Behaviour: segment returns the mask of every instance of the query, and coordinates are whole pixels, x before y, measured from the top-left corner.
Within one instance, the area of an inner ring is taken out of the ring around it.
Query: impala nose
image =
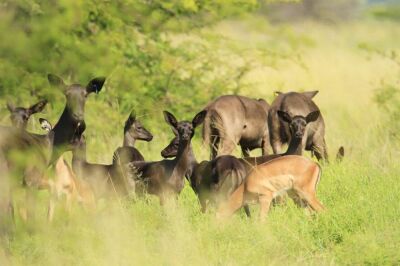
[[[82,114],[78,114],[74,113],[72,115],[72,119],[76,122],[74,123],[78,123],[84,121],[84,116]]]
[[[298,132],[295,134],[296,139],[297,138],[302,138],[303,134],[304,133]]]

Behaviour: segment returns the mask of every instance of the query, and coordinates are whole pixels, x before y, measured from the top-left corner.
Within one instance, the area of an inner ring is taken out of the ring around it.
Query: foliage
[[[373,16],[379,19],[391,20],[399,22],[400,20],[400,5],[395,1],[393,1],[393,3],[382,5],[377,5],[370,8],[369,13]]]
[[[45,78],[48,72],[56,73],[73,81],[85,82],[97,74],[107,75],[110,98],[115,99],[126,113],[130,107],[141,104],[141,110],[148,111],[157,103],[163,105],[173,99],[187,99],[202,88],[209,87],[208,91],[203,91],[205,96],[202,103],[210,97],[210,91],[221,91],[221,82],[229,77],[211,75],[217,71],[215,55],[212,51],[208,51],[209,46],[199,44],[186,47],[185,43],[175,47],[171,45],[168,32],[185,32],[208,24],[229,15],[242,13],[253,8],[258,4],[254,1],[194,1],[190,0],[169,2],[155,1],[37,1],[8,1],[1,7],[2,19],[1,39],[8,41],[1,43],[0,59],[3,70],[0,79],[1,95],[24,97],[16,93],[18,88],[29,91],[30,96],[45,97],[54,100],[53,92],[49,91]],[[189,107],[195,106],[200,103],[195,99]],[[199,60],[198,55],[202,55],[205,59]],[[150,95],[153,101],[148,101]],[[206,77],[205,73],[211,73]]]
[[[379,86],[376,90],[373,99],[380,109],[382,114],[382,125],[383,133],[381,134],[387,135],[394,140],[400,140],[400,136],[399,132],[400,128],[400,90],[399,79],[397,76],[396,79],[389,81],[382,80]],[[394,67],[397,71],[398,74],[400,74],[400,59],[398,55],[398,50],[394,49],[387,50],[379,48],[373,45],[363,43],[358,46],[365,51],[371,56],[378,56],[390,62]]]
[[[17,104],[27,104],[40,98],[48,98],[53,115],[59,113],[64,103],[62,94],[49,87],[46,77],[47,73],[54,73],[66,79],[66,82],[78,82],[83,84],[95,76],[107,76],[106,89],[99,96],[97,106],[91,109],[94,114],[108,107],[108,113],[103,115],[116,127],[120,127],[122,116],[128,114],[133,107],[138,113],[152,116],[155,126],[161,119],[161,110],[167,108],[178,114],[200,109],[211,99],[223,93],[237,93],[247,85],[240,81],[254,67],[251,62],[257,54],[250,55],[246,48],[229,44],[229,40],[214,32],[201,30],[206,26],[210,26],[227,17],[241,17],[258,6],[257,1],[228,0],[220,1],[153,1],[131,0],[105,1],[42,1],[30,0],[28,1],[6,1],[0,8],[0,38],[7,41],[0,43],[0,96],[4,99],[12,100]],[[287,50],[283,53],[278,50],[268,49],[269,59],[290,58],[294,49]],[[298,41],[292,37],[284,40],[291,46]],[[102,128],[90,127],[98,133]],[[262,63],[273,66],[273,62],[267,61]],[[54,115],[50,121],[54,121],[58,116]],[[265,52],[264,47],[256,53]]]
[[[376,92],[374,99],[375,101],[381,109],[383,113],[384,129],[385,133],[392,137],[392,138],[396,140],[400,140],[400,95],[400,90],[398,85],[387,84],[383,83],[381,87]]]

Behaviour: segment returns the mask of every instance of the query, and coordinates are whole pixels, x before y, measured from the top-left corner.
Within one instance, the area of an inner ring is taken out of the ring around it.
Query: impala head
[[[78,84],[66,85],[63,80],[59,77],[52,74],[48,74],[48,79],[51,85],[58,88],[63,91],[67,101],[66,107],[71,117],[76,123],[84,121],[84,116],[86,97],[91,93],[96,93],[100,92],[103,86],[105,81],[105,77],[97,77],[92,80],[85,86]]]
[[[177,136],[175,136],[168,145],[168,146],[164,148],[161,152],[161,156],[165,158],[172,158],[177,156],[178,149],[179,145],[179,137]]]
[[[316,90],[314,91],[307,91],[300,93],[302,94],[308,98],[311,99],[315,97],[318,93],[320,91]]]
[[[125,135],[130,137],[133,140],[137,139],[138,140],[150,141],[153,139],[153,135],[145,128],[143,126],[141,122],[136,118],[136,114],[134,110],[132,110],[132,111],[125,123],[124,131]]]
[[[8,102],[7,107],[10,112],[10,118],[13,126],[17,128],[24,129],[26,129],[28,121],[31,115],[42,111],[46,105],[47,104],[47,100],[42,100],[37,103],[33,105],[28,108],[20,107],[15,107],[12,103]]]
[[[170,125],[172,130],[175,135],[174,139],[162,152],[162,156],[166,155],[170,157],[176,156],[178,149],[180,141],[189,141],[194,135],[196,127],[203,123],[205,117],[208,111],[203,110],[196,115],[191,122],[187,121],[182,121],[178,122],[174,116],[170,113],[164,110],[164,117],[166,122]]]
[[[320,114],[320,111],[314,111],[310,113],[305,117],[298,115],[291,117],[287,112],[278,110],[277,113],[280,119],[285,122],[289,124],[290,132],[291,130],[291,135],[297,138],[301,138],[304,136],[307,124],[313,122],[317,120]]]
[[[320,91],[316,90],[315,91],[311,91],[299,92],[301,94],[310,99],[314,98],[318,93]],[[284,95],[285,93],[280,91],[276,91],[274,92],[275,96]]]

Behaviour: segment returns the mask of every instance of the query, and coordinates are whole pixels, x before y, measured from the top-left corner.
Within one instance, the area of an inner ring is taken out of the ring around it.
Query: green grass
[[[385,134],[385,128],[392,126],[384,122],[385,114],[373,103],[373,95],[383,81],[398,83],[400,68],[390,60],[359,48],[360,43],[386,50],[396,49],[400,35],[400,26],[387,22],[365,21],[333,27],[309,23],[280,29],[277,35],[275,27],[250,20],[246,22],[224,22],[207,31],[222,33],[227,37],[227,42],[238,47],[248,47],[250,56],[254,57],[259,47],[270,43],[284,50],[282,39],[303,36],[304,40],[296,47],[291,47],[301,56],[302,66],[290,59],[278,62],[274,68],[257,63],[244,78],[244,87],[239,93],[246,95],[271,99],[273,90],[321,90],[314,99],[321,108],[327,125],[327,141],[332,163],[323,167],[322,179],[318,188],[318,196],[328,210],[317,216],[309,216],[290,202],[286,205],[273,208],[264,224],[255,219],[248,220],[242,211],[226,222],[215,221],[213,212],[202,214],[194,194],[187,184],[177,202],[170,202],[164,208],[159,206],[157,199],[151,196],[141,199],[104,200],[100,202],[98,212],[90,214],[86,213],[78,206],[74,206],[72,216],[67,218],[61,207],[57,208],[54,224],[47,224],[46,219],[47,192],[38,192],[37,215],[35,224],[25,225],[17,216],[17,231],[11,246],[10,262],[16,265],[184,265],[255,265],[259,264],[282,265],[329,265],[333,264],[358,265],[400,265],[400,187],[399,180],[400,172],[398,143]],[[117,124],[122,125],[124,114],[108,124],[107,118],[96,115],[102,105],[93,97],[87,103],[87,128],[89,161],[106,163],[111,161],[112,152],[122,141],[122,128],[114,128]],[[150,128],[156,137],[152,143],[137,143],[147,159],[160,160],[160,151],[172,136],[166,124],[154,122]],[[202,159],[207,159],[207,149],[201,145],[198,131],[194,141],[195,153]],[[340,144],[346,148],[345,160],[338,165],[333,159]],[[148,116],[143,117],[143,122],[162,115],[158,110]],[[189,119],[201,109],[196,110],[182,118]],[[257,217],[258,207],[253,206],[253,216]],[[103,127],[107,128],[100,133],[95,130]],[[46,113],[54,118],[56,114]]]

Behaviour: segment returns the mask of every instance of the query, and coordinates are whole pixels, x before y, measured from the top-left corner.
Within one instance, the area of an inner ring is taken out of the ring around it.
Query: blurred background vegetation
[[[282,1],[254,0],[236,0],[202,1],[188,0],[160,1],[144,0],[89,1],[49,0],[45,1],[31,0],[6,0],[0,4],[0,94],[2,101],[10,100],[17,105],[26,105],[45,97],[50,103],[48,110],[54,122],[63,107],[64,101],[62,94],[50,88],[46,79],[46,73],[55,73],[69,82],[85,83],[94,76],[102,75],[107,77],[106,89],[98,97],[94,107],[88,108],[88,120],[94,114],[101,114],[101,120],[112,126],[107,129],[102,128],[103,123],[92,123],[93,132],[102,132],[107,135],[121,126],[122,121],[132,108],[145,117],[149,126],[156,127],[161,120],[161,110],[166,108],[178,114],[194,113],[216,96],[229,93],[272,99],[272,91],[278,89],[304,90],[309,88],[284,88],[284,84],[262,84],[264,90],[256,96],[251,92],[261,85],[248,78],[255,70],[265,68],[279,69],[279,65],[289,62],[307,70],[303,59],[305,50],[314,48],[318,39],[307,32],[294,30],[287,24],[313,21],[332,26],[348,21],[355,21],[361,17],[398,20],[400,12],[397,1],[329,0]],[[252,43],[226,32],[226,28],[217,28],[229,19],[231,26],[240,21],[245,21],[248,32],[268,31],[268,38]],[[391,53],[369,43],[360,43],[360,48],[372,53]],[[5,107],[1,112],[3,122],[7,121]]]

